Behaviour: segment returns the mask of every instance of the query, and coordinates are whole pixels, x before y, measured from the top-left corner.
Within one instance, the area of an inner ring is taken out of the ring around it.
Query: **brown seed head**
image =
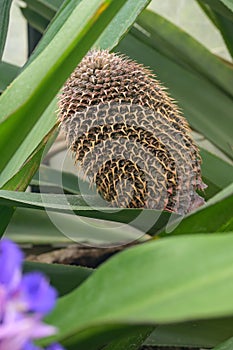
[[[81,167],[91,183],[95,183],[101,196],[114,206],[163,209],[184,214],[203,203],[202,198],[197,195],[196,190],[204,188],[201,176],[199,152],[190,135],[188,124],[173,101],[168,95],[152,73],[141,65],[123,56],[116,55],[105,50],[93,50],[86,55],[67,81],[63,88],[59,103],[60,113],[59,118],[61,125],[67,136],[67,141]]]

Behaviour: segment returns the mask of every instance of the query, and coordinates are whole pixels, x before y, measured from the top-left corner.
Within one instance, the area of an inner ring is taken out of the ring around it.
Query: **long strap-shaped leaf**
[[[233,3],[228,0],[224,1],[218,0],[212,1],[214,0],[197,0],[198,3],[205,12],[206,14],[221,33],[224,40],[231,56],[233,57],[233,40],[232,36],[233,28],[233,15],[232,4]]]
[[[14,78],[18,75],[20,68],[14,65],[10,64],[6,62],[0,62],[0,94],[1,94]]]
[[[0,60],[1,60],[5,44],[5,42],[7,34],[9,19],[9,15],[12,2],[12,0],[0,0]]]
[[[74,196],[70,195],[44,194],[23,192],[19,192],[0,190],[0,205],[3,205],[11,207],[23,207],[43,210],[47,209],[55,212],[70,213],[75,215],[117,222],[129,224],[145,233],[149,232],[154,234],[165,226],[171,215],[170,213],[147,209],[128,209],[113,208],[106,206],[103,207],[103,201],[100,202],[100,197],[91,195],[78,195]],[[178,215],[174,215],[174,221]]]
[[[233,230],[232,214],[233,198],[233,185],[227,186],[227,188],[220,192],[208,202],[206,206],[202,206],[198,210],[184,218],[180,224],[181,217],[177,215],[170,218],[170,213],[146,209],[125,209],[102,207],[97,196],[87,195],[82,195],[72,196],[30,193],[22,193],[10,191],[0,191],[0,204],[12,207],[12,206],[23,207],[46,210],[58,211],[70,213],[72,210],[76,215],[106,220],[120,222],[129,224],[144,232],[154,235],[166,225],[169,219],[172,219],[168,228],[170,234],[178,234],[206,232],[225,231]],[[177,219],[177,228],[173,226]]]

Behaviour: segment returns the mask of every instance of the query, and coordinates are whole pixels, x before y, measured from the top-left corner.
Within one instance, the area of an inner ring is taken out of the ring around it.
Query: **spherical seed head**
[[[162,87],[150,70],[130,59],[104,50],[92,50],[86,55],[67,81],[62,90],[59,103],[61,125],[67,136],[67,141],[75,156],[76,161],[80,163],[85,175],[89,178],[90,182],[96,184],[97,189],[104,199],[114,206],[127,207],[137,207],[163,209],[184,214],[203,203],[202,197],[197,195],[196,190],[204,188],[201,176],[199,152],[189,133],[189,128],[187,122],[180,112],[178,108]]]

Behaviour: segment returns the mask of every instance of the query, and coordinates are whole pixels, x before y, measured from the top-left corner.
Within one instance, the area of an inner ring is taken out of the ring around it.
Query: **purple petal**
[[[0,324],[2,323],[6,307],[7,298],[7,294],[5,289],[4,287],[0,285]]]
[[[46,337],[52,335],[57,331],[55,327],[43,323],[36,317],[29,316],[25,316],[14,322],[7,324],[2,324],[0,328],[0,350],[22,350],[31,340]]]
[[[47,350],[64,350],[64,349],[61,345],[57,343],[54,343],[52,344],[45,349]]]
[[[42,273],[38,272],[34,272],[23,275],[22,282],[21,288],[22,298],[27,305],[28,311],[41,313],[42,314],[46,314],[52,310],[56,302],[57,294],[56,290],[51,286],[46,278]]]
[[[21,250],[19,249],[17,245],[8,239],[3,239],[0,243],[0,267],[1,271],[0,278],[0,284],[2,284],[6,286],[7,287],[9,292],[10,292],[18,286],[21,276],[21,268],[23,260],[23,254]]]
[[[23,350],[41,350],[41,348],[40,348],[31,342],[27,342],[22,349]]]

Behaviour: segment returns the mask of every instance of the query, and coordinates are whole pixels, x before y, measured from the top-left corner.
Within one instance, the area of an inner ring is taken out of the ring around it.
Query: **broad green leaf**
[[[227,341],[220,345],[214,348],[213,350],[231,350],[233,346],[233,336],[232,338],[227,340]]]
[[[186,236],[169,238],[152,242],[135,247],[118,254],[99,267],[80,287],[59,300],[57,307],[45,320],[54,325],[60,330],[58,334],[47,339],[41,340],[41,344],[45,345],[54,340],[62,341],[64,345],[86,348],[104,344],[106,335],[112,330],[135,326],[163,324],[193,320],[229,316],[233,315],[233,304],[232,300],[233,286],[233,257],[232,253],[233,233],[224,235],[206,235]]]
[[[95,41],[98,36],[125,2],[127,0],[122,0],[115,2],[112,0],[96,0],[91,3],[86,0],[83,0],[73,11],[61,29],[46,48],[19,76],[12,84],[10,88],[1,96],[0,101],[1,110],[0,141],[0,148],[3,149],[7,147],[7,151],[2,154],[0,165],[1,172],[5,167],[39,118],[67,77]],[[8,175],[9,179],[13,174],[9,171]],[[13,98],[14,104],[11,103]],[[9,137],[14,134],[14,137]]]
[[[169,87],[170,94],[176,99],[183,110],[185,116],[193,128],[199,131],[232,158],[232,114],[233,102],[231,98],[215,85],[208,80],[194,73],[175,62],[163,54],[159,53],[156,40],[154,40],[152,36],[144,34],[139,30],[134,28],[121,42],[116,49],[149,67],[154,71],[162,83]]]
[[[226,188],[208,201],[207,204],[201,207],[197,210],[185,217],[173,231],[169,230],[169,234],[176,235],[180,234],[208,232],[216,232],[233,231],[233,214],[232,210],[233,206],[233,184],[232,184]],[[165,229],[161,234],[162,235],[167,234]]]
[[[221,343],[231,337],[233,333],[233,320],[232,316],[227,318],[213,319],[192,322],[178,323],[180,324],[163,325],[157,326],[154,331],[145,342],[145,345],[150,346],[169,346],[203,348],[211,348]]]
[[[12,81],[19,73],[20,68],[16,66],[6,62],[0,62],[0,95]]]
[[[30,208],[31,209],[37,209],[44,210],[45,208],[51,211],[73,214],[75,220],[75,215],[104,220],[129,224],[133,227],[145,233],[149,233],[154,234],[166,225],[170,218],[174,220],[179,216],[177,215],[170,216],[172,215],[170,213],[147,209],[132,209],[112,208],[107,206],[106,202],[103,202],[99,196],[89,195],[57,195],[51,194],[27,193],[1,190],[0,193],[0,205]]]
[[[28,262],[26,261],[23,268],[24,272],[40,271],[46,274],[49,278],[51,283],[57,290],[60,297],[70,292],[76,288],[80,285],[92,274],[93,270],[89,268],[83,267],[74,266],[58,264],[51,264],[32,262]]]
[[[136,350],[140,349],[145,340],[146,340],[151,333],[153,331],[154,327],[143,327],[140,332],[140,330],[139,329],[130,335],[121,339],[118,339],[114,341],[102,349],[105,350],[126,350],[124,349]]]
[[[12,0],[0,0],[0,62],[1,60],[5,44],[5,42],[7,34],[9,19],[10,10],[12,2]]]

